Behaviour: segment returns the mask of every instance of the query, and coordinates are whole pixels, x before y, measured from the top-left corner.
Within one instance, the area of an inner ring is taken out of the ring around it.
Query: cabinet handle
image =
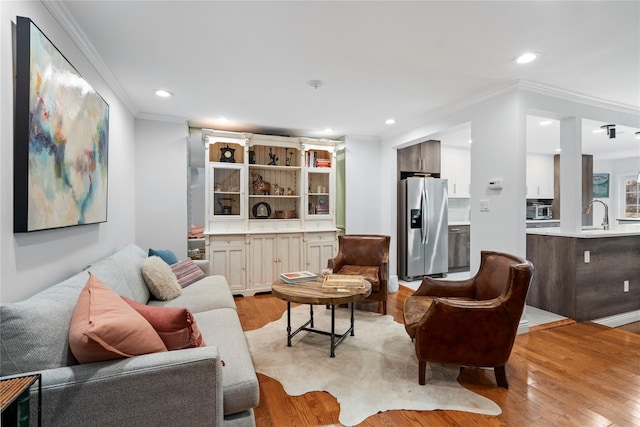
[[[458,232],[461,230],[458,228],[453,228],[449,230],[452,232]]]

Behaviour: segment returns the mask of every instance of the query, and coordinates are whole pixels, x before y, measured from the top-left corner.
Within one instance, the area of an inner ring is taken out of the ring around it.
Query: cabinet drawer
[[[246,241],[245,235],[219,235],[215,236],[209,236],[209,244],[213,246],[230,246],[245,245]]]

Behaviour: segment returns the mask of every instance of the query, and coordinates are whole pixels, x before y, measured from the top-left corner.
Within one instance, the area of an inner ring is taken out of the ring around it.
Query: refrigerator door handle
[[[428,213],[428,201],[429,195],[428,191],[425,186],[423,189],[421,206],[422,212],[422,225],[421,229],[422,239],[422,244],[427,244],[429,241]]]

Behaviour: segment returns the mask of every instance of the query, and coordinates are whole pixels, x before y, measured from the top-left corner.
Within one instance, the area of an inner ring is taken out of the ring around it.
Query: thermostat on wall
[[[488,181],[488,188],[492,190],[501,190],[503,187],[503,180],[501,179],[493,179]]]

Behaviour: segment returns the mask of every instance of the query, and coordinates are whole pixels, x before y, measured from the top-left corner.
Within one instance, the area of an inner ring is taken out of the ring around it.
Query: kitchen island
[[[590,227],[584,230],[572,232],[561,231],[560,228],[537,228],[527,229],[527,258],[534,264],[535,272],[534,279],[527,298],[528,305],[581,321],[593,320],[640,310],[640,225],[634,224],[616,225],[608,230],[598,227]]]

